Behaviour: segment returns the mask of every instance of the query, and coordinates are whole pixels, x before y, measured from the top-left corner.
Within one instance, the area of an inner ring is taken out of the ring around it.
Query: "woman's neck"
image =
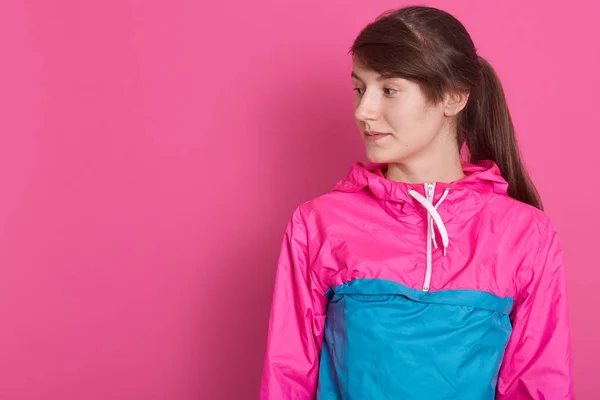
[[[415,159],[402,163],[389,163],[386,173],[386,178],[391,180],[413,184],[435,183],[436,182],[450,183],[461,179],[465,176],[463,171],[459,151],[451,154],[440,155],[433,157],[426,157]]]

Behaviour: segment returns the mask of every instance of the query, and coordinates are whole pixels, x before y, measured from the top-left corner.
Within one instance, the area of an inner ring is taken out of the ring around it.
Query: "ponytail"
[[[508,183],[508,196],[543,210],[542,201],[523,164],[518,147],[513,124],[500,81],[491,65],[484,58],[478,57],[482,68],[482,80],[472,91],[466,107],[459,119],[458,135],[460,148],[465,141],[470,155],[470,162],[475,163],[482,160],[492,160],[497,164],[503,177]]]

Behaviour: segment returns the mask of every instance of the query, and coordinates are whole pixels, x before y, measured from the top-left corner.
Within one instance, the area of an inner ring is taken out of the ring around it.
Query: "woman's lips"
[[[369,141],[376,141],[390,135],[389,133],[385,133],[373,131],[366,131],[365,134],[365,139]]]

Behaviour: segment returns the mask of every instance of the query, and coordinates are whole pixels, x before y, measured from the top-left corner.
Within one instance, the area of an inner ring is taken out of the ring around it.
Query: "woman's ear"
[[[444,112],[446,116],[451,117],[457,115],[463,110],[467,103],[469,98],[469,92],[452,92],[446,94],[444,98]]]

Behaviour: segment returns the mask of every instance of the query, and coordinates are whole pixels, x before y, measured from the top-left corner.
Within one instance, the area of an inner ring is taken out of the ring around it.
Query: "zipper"
[[[434,193],[436,184],[434,183],[426,183],[425,186],[427,199],[431,202],[433,202],[434,197]]]
[[[427,265],[425,278],[423,286],[423,291],[429,291],[432,273],[432,243],[433,237],[432,216],[428,211],[427,216]],[[425,191],[427,199],[429,202],[433,203],[436,183],[425,183]]]

